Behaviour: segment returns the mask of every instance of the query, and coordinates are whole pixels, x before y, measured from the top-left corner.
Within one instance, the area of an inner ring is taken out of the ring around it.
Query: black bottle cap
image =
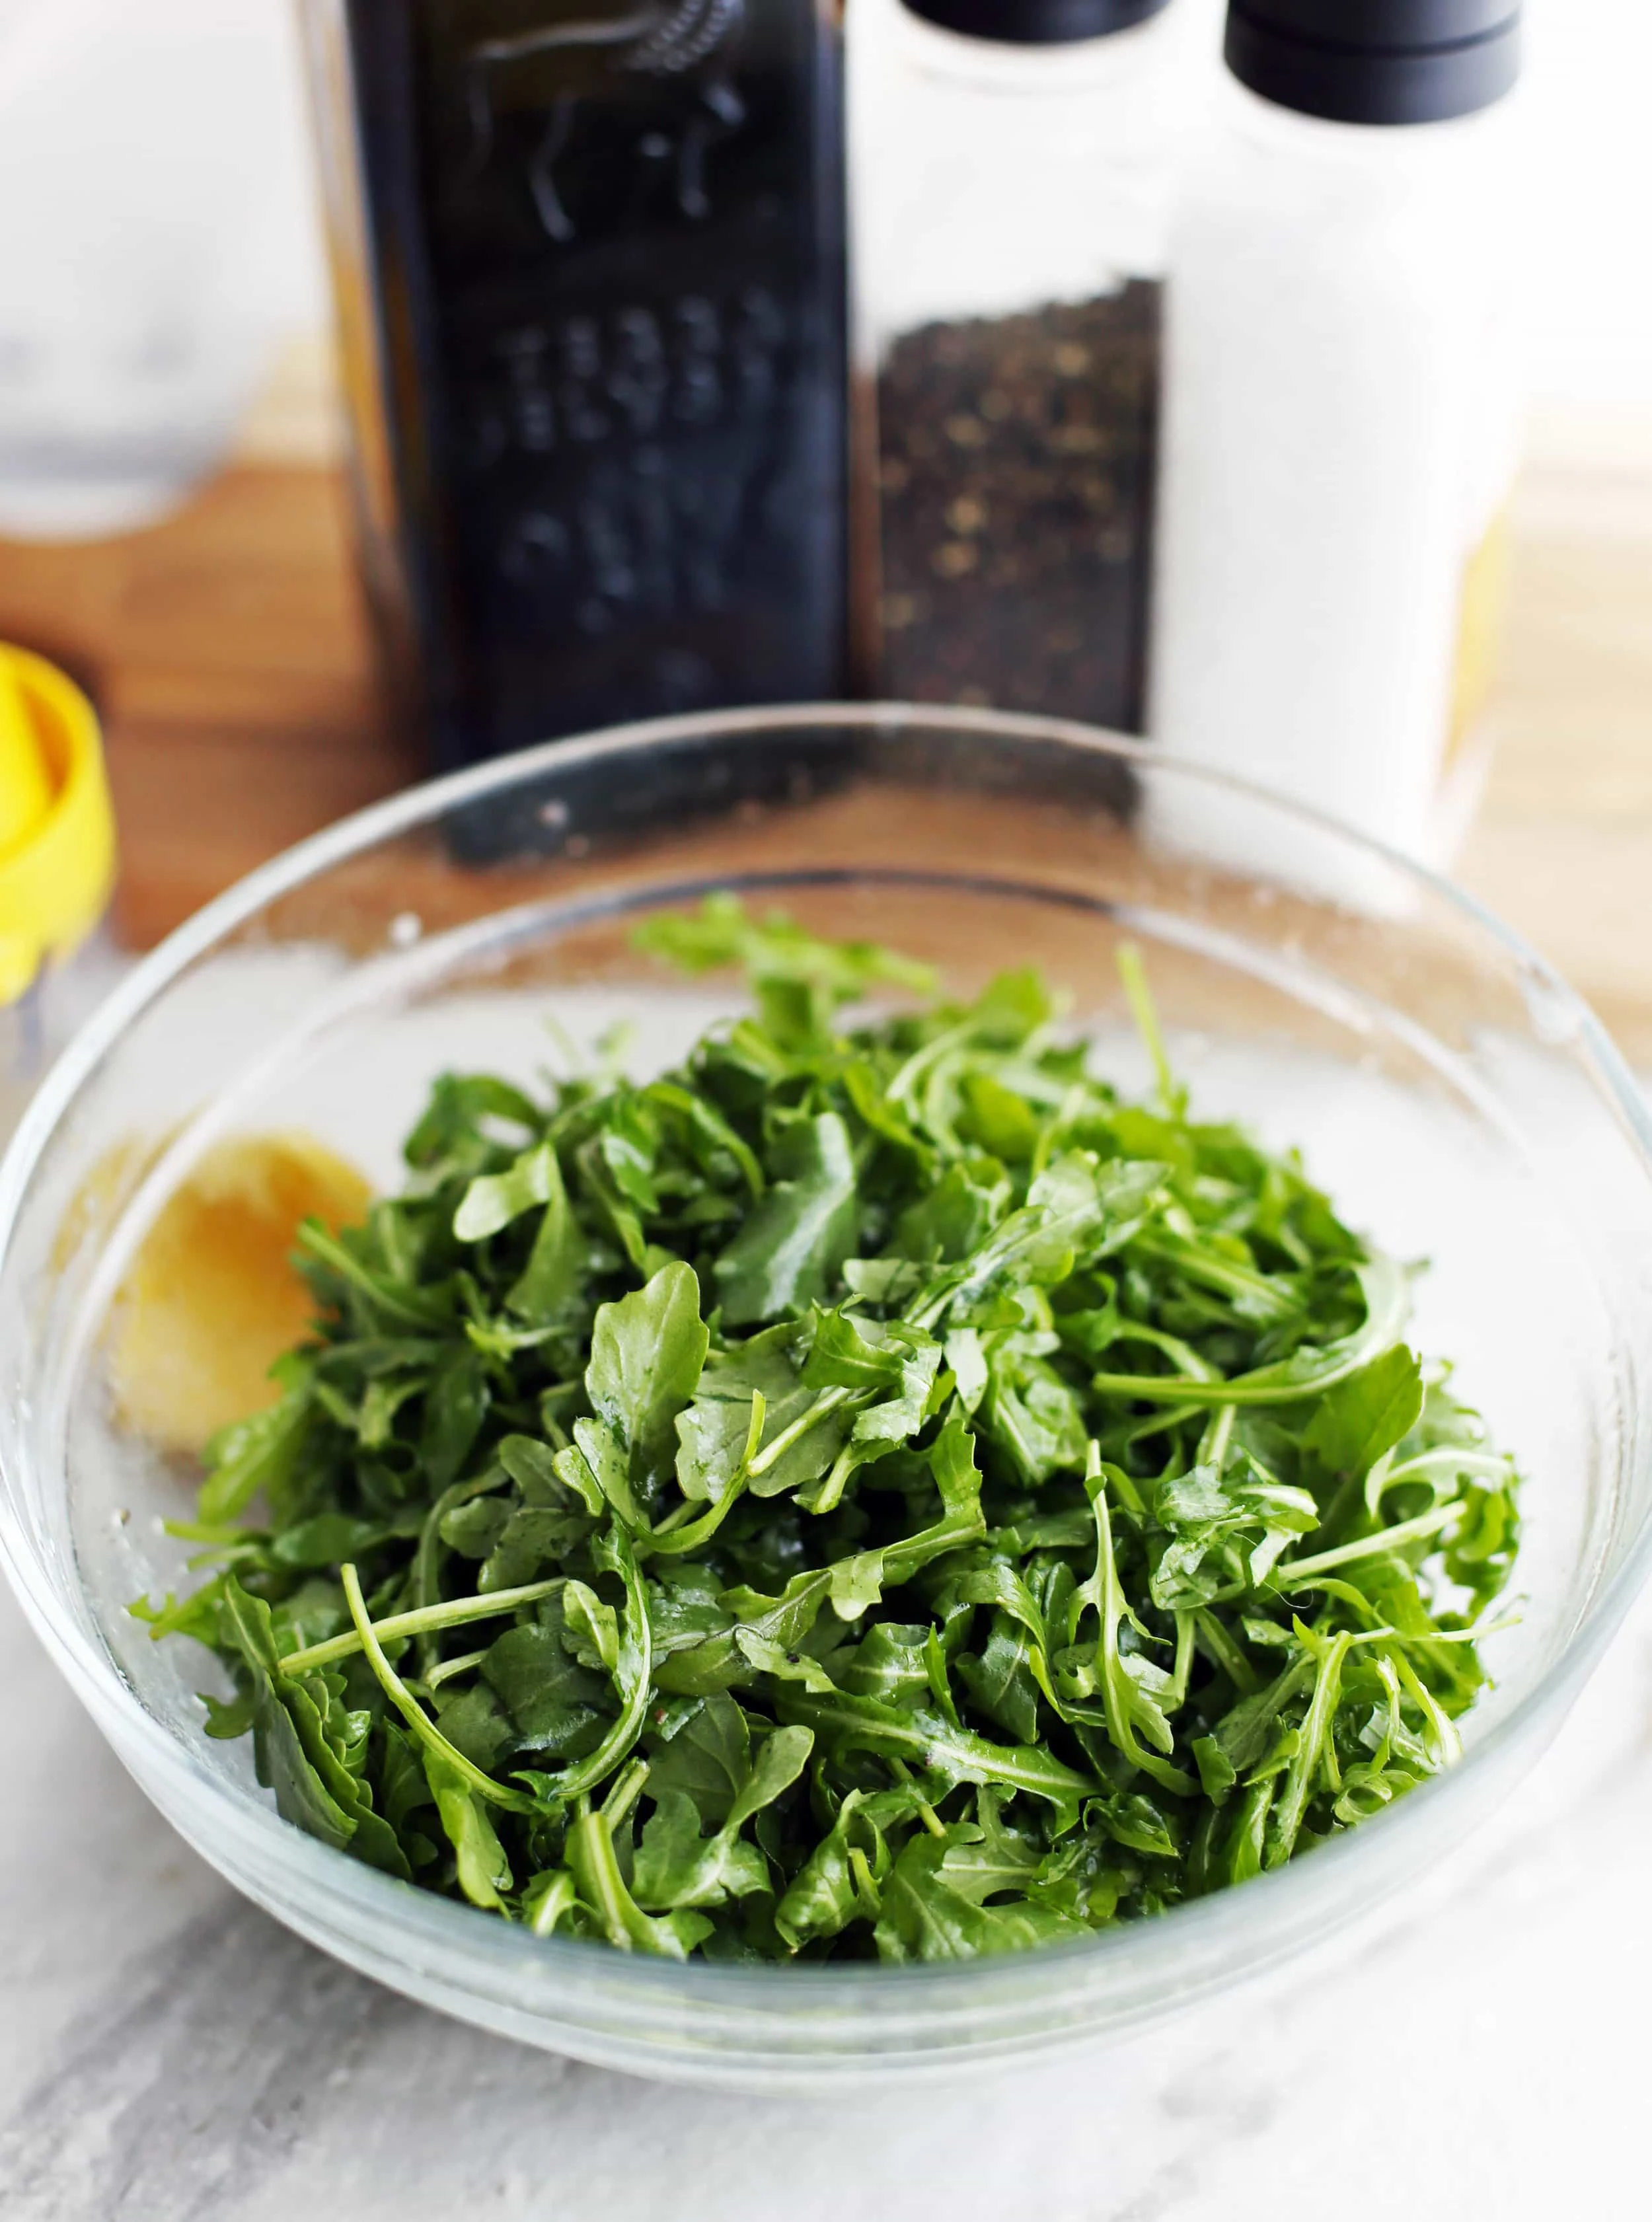
[[[1380,125],[1436,122],[1466,115],[1492,104],[1512,88],[1519,72],[1521,0],[1229,0],[1224,51],[1228,67],[1241,82],[1265,99],[1293,110],[1340,122]]]
[[[989,42],[1023,45],[1065,44],[1096,39],[1134,27],[1162,10],[1169,0],[901,0],[908,11],[949,31]]]

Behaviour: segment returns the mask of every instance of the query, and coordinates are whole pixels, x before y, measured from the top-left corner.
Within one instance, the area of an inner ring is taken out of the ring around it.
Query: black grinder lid
[[[1224,51],[1228,67],[1242,84],[1271,102],[1302,113],[1346,122],[1386,125],[1445,121],[1488,106],[1511,91],[1519,73],[1521,0],[1229,0]]]
[[[1134,27],[1162,10],[1169,0],[901,0],[908,11],[947,30],[987,41],[1021,45],[1065,44],[1096,39]]]

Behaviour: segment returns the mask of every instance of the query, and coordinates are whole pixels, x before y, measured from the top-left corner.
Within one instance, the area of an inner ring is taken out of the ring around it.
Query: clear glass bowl
[[[46,1083],[0,1174],[0,1552],[28,1616],[127,1767],[189,1841],[232,1882],[305,1936],[404,1992],[499,2031],[615,2068],[713,2084],[787,2091],[1007,2061],[1115,2036],[1322,1945],[1428,1870],[1490,1807],[1551,1736],[1647,1569],[1652,1494],[1645,1370],[1652,1345],[1652,1128],[1628,1075],[1587,1010],[1532,953],[1450,888],[1324,822],[1121,741],[1047,720],[876,707],[751,712],[659,723],[524,754],[397,799],[341,825],[256,874],[175,935],[112,998]],[[1498,1688],[1467,1722],[1467,1757],[1450,1775],[1282,1872],[1080,1946],[949,1968],[683,1968],[524,1931],[357,1865],[284,1824],[253,1781],[247,1745],[209,1742],[193,1694],[213,1669],[193,1645],[150,1642],[127,1603],[179,1583],[184,1551],[160,1527],[190,1504],[188,1478],[115,1428],[104,1377],[104,1327],[136,1241],[193,1160],[227,1133],[304,1127],[387,1184],[424,1084],[439,1068],[493,1066],[527,1077],[554,1053],[546,1026],[587,1042],[629,1019],[634,1064],[666,1063],[738,991],[669,981],[628,945],[638,916],[725,886],[788,908],[816,931],[876,937],[934,962],[961,990],[1008,963],[1035,963],[1069,991],[1099,1061],[1132,1083],[1145,1077],[1116,986],[1116,942],[1136,940],[1196,1106],[1297,1144],[1352,1217],[1398,1252],[1433,1259],[1419,1288],[1416,1339],[1459,1361],[1459,1381],[1529,1474],[1519,1621],[1491,1642]]]

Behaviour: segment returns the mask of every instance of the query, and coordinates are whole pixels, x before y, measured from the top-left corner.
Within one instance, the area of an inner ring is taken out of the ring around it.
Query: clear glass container
[[[395,690],[441,766],[619,719],[729,703],[827,698],[847,692],[843,220],[839,28],[827,0],[302,0],[353,441],[361,559]]]
[[[1190,151],[1171,227],[1149,727],[1155,742],[1292,795],[1437,866],[1456,853],[1483,788],[1494,733],[1488,709],[1504,599],[1510,506],[1520,448],[1525,330],[1535,300],[1522,207],[1531,173],[1519,91],[1467,115],[1427,122],[1349,123],[1294,111],[1228,76],[1219,79],[1205,128]]]
[[[110,932],[101,929],[76,948],[67,960],[44,966],[21,996],[0,1004],[0,1148],[10,1138],[41,1078],[77,1030],[130,966],[132,960],[122,953]]]
[[[854,355],[861,457],[857,530],[868,604],[858,614],[880,694],[1027,709],[1137,731],[1141,723],[1159,381],[1159,283],[1182,74],[1183,21],[1160,0],[1106,0],[1065,12],[1065,22],[1116,23],[1105,35],[1053,37],[1052,9],[1002,0],[857,0],[848,21]],[[947,28],[1002,21],[1002,37]]]
[[[1215,869],[1154,843],[1169,789],[1237,794],[1220,777],[1058,722],[870,706],[675,720],[556,745],[392,800],[265,868],[183,929],[119,989],[45,1083],[0,1171],[0,1558],[47,1647],[140,1785],[204,1855],[256,1902],[337,1956],[424,2001],[516,2037],[620,2068],[715,2085],[797,2092],[1022,2060],[1121,2036],[1349,1935],[1427,1874],[1543,1748],[1645,1574],[1652,1551],[1652,1133],[1640,1096],[1593,1019],[1541,960],[1449,888],[1324,822],[1251,794],[1246,814],[1280,852],[1316,851],[1315,884],[1379,893],[1370,908],[1294,892],[1264,869]],[[1132,1085],[1146,1078],[1116,982],[1119,938],[1138,943],[1196,1107],[1295,1145],[1350,1215],[1402,1256],[1429,1256],[1416,1323],[1529,1475],[1517,1619],[1487,1641],[1497,1688],[1469,1717],[1462,1765],[1297,1864],[1080,1946],[933,1968],[677,1966],[529,1932],[358,1865],[284,1823],[255,1785],[246,1744],[208,1742],[195,1694],[210,1669],[192,1645],[151,1642],[127,1603],[181,1584],[185,1551],[159,1524],[190,1504],[189,1477],[122,1436],[110,1419],[104,1332],[136,1243],[194,1162],[225,1136],[301,1127],[385,1184],[397,1177],[399,1141],[432,1075],[454,1065],[530,1076],[546,1052],[546,1022],[583,1041],[629,1018],[638,1065],[667,1063],[736,991],[666,981],[630,945],[637,919],[721,886],[787,907],[818,932],[877,937],[936,963],[959,991],[1007,963],[1036,963],[1065,989],[1098,1061]]]
[[[29,540],[89,539],[150,525],[178,506],[227,454],[281,336],[280,289],[304,189],[289,129],[287,29],[280,6],[209,0],[8,0],[0,13],[0,534]]]

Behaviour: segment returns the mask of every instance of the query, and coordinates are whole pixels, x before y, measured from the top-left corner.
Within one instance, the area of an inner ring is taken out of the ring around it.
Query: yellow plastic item
[[[66,955],[95,927],[107,906],[116,869],[114,822],[97,718],[86,697],[65,675],[43,659],[16,647],[0,645],[0,1006],[16,1001],[29,988],[45,960]]]
[[[0,656],[0,857],[8,854],[34,834],[50,812],[52,789],[27,698],[11,659]]]

